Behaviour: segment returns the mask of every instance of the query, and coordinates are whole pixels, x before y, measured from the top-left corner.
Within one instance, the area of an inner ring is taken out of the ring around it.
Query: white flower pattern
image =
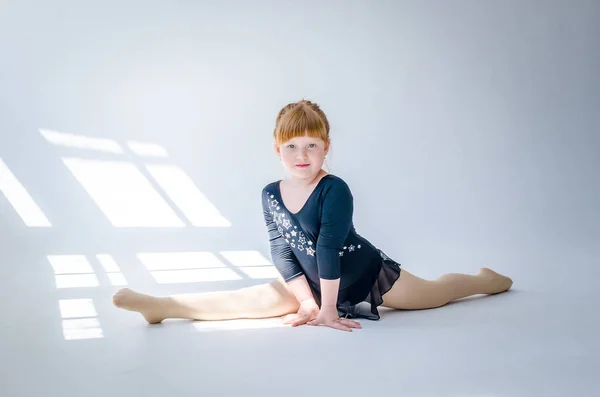
[[[295,225],[287,218],[285,213],[276,211],[281,211],[280,203],[275,199],[273,194],[267,193],[268,197],[270,198],[269,203],[271,211],[270,212],[273,216],[274,221],[278,227],[278,231],[280,234],[291,247],[296,249],[301,252],[306,252],[307,255],[314,257],[316,252],[313,247],[314,243],[306,237],[302,230]],[[343,257],[346,250],[349,252],[353,252],[357,249],[361,249],[361,244],[355,245],[351,244],[350,246],[344,246],[342,251],[339,252],[339,256]],[[295,238],[290,242],[290,237],[297,237],[297,244]],[[293,229],[289,233],[282,229],[288,230],[293,227]]]

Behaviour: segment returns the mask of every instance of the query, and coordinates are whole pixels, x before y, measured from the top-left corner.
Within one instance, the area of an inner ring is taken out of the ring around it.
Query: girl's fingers
[[[339,322],[348,327],[353,328],[361,328],[361,326],[359,322],[347,319],[340,319]]]
[[[339,321],[334,321],[333,323],[329,325],[330,327],[344,331],[351,332],[352,332],[352,329],[344,325]]]
[[[306,323],[308,319],[308,316],[303,316],[296,313],[297,314],[290,314],[285,317],[284,318],[283,323],[287,325],[292,325],[290,326],[295,327]]]
[[[332,328],[333,328],[349,332],[352,332],[352,328],[360,328],[360,324],[357,322],[350,320],[344,319],[340,319],[328,324],[319,324],[314,320],[308,322],[307,324],[312,326],[319,325],[326,325]]]
[[[293,326],[298,326],[306,323],[306,318],[304,317],[299,319],[294,322]]]
[[[283,323],[286,324],[290,324],[296,321],[297,317],[297,315],[295,314],[288,314],[290,315],[286,315],[283,319]]]

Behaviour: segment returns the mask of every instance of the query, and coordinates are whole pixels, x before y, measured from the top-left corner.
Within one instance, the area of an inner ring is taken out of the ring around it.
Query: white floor
[[[2,314],[0,392],[2,397],[31,396],[155,396],[326,395],[469,396],[591,396],[598,392],[599,347],[596,296],[590,287],[580,291],[539,287],[544,284],[524,281],[527,286],[520,286],[518,277],[513,291],[493,297],[477,297],[429,311],[403,312],[384,311],[380,322],[361,321],[364,329],[349,333],[314,327],[287,328],[274,321],[195,322],[174,320],[149,327],[138,314],[114,309],[109,298],[118,287],[109,286],[102,277],[98,288],[56,289],[51,272],[20,263],[17,255],[4,256],[2,268],[0,310]],[[166,292],[148,283],[147,291]],[[76,317],[85,317],[81,332],[82,322],[72,322]],[[574,284],[565,279],[565,288],[572,288]],[[60,308],[60,300],[72,302]]]

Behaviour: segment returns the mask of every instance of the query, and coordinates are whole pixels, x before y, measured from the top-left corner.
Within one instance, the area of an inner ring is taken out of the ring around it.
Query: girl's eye
[[[294,144],[290,144],[285,147],[292,149],[296,147],[295,146]],[[309,144],[309,147],[312,148],[317,147],[317,144],[312,143],[314,144]]]

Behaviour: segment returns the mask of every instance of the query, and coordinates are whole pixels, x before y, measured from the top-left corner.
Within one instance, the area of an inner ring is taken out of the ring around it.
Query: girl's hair
[[[325,114],[316,103],[303,99],[297,102],[288,104],[280,110],[276,120],[276,125],[273,136],[277,144],[281,144],[295,137],[309,136],[319,138],[329,144],[329,123]]]

